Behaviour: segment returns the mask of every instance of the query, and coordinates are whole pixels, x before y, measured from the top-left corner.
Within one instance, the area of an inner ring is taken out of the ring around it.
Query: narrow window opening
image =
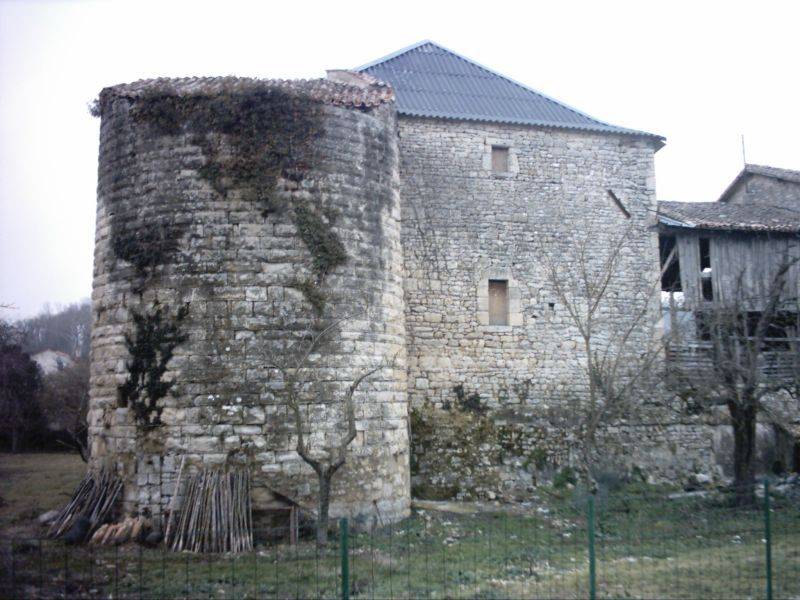
[[[489,302],[489,324],[495,326],[507,326],[509,323],[508,280],[489,280],[488,284]]]
[[[675,236],[660,236],[659,240],[661,268],[662,268],[661,287],[662,291],[671,292],[682,292],[681,284],[680,263],[676,245],[676,240]]]
[[[710,247],[710,238],[699,238],[700,270],[702,294],[703,299],[707,301],[713,301],[714,297],[712,278],[711,256]]]
[[[699,238],[700,258],[700,263],[701,270],[709,269],[711,268],[710,251],[710,238]]]
[[[714,297],[713,290],[713,286],[710,275],[706,278],[705,274],[702,280],[702,293],[704,301],[713,301]]]
[[[492,171],[495,173],[507,173],[509,170],[509,148],[504,146],[497,146],[493,145],[491,149],[492,167]]]

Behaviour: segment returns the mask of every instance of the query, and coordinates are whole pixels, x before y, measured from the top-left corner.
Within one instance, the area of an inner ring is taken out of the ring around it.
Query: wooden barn
[[[780,431],[776,453],[784,455],[783,463],[794,470],[800,467],[800,416],[795,399],[776,403],[775,398],[797,397],[800,387],[800,188],[800,172],[748,164],[715,202],[659,202],[659,240],[662,268],[662,299],[667,347],[667,366],[678,379],[710,377],[712,371],[740,379],[743,386],[751,385],[783,392],[766,397],[773,399],[765,411],[768,421]]]
[[[748,165],[716,202],[659,202],[660,245],[663,264],[672,255],[670,265],[664,275],[662,289],[669,292],[682,292],[686,310],[702,310],[714,303],[726,305],[743,300],[750,305],[749,310],[758,310],[767,297],[772,280],[781,265],[800,256],[800,171]],[[797,297],[800,265],[795,263],[790,267],[782,294],[787,302]]]

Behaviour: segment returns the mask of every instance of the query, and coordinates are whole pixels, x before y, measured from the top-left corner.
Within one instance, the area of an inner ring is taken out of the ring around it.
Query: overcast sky
[[[658,199],[714,201],[742,166],[741,134],[745,136],[748,162],[800,169],[800,79],[798,75],[800,2],[587,2],[433,2],[266,1],[262,2],[41,2],[0,0],[0,303],[12,302],[19,309],[0,314],[17,318],[36,313],[46,301],[56,306],[90,296],[97,159],[98,121],[89,116],[86,106],[104,86],[155,76],[226,75],[293,78],[323,76],[325,68],[352,68],[423,39],[431,39],[604,121],[665,135],[668,144],[655,155]]]

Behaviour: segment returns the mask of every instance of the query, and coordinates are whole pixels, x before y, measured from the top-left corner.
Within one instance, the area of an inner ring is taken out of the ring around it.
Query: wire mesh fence
[[[555,493],[547,501],[530,506],[500,507],[465,514],[419,509],[403,522],[383,525],[342,520],[333,527],[328,545],[317,545],[313,524],[301,525],[297,542],[292,544],[288,527],[257,530],[255,551],[236,554],[199,554],[133,545],[115,546],[72,546],[50,539],[2,539],[2,571],[0,597],[227,598],[789,598],[800,597],[800,502],[797,497],[760,493],[753,504],[737,504],[734,497],[721,492],[662,494],[584,494],[573,492]]]

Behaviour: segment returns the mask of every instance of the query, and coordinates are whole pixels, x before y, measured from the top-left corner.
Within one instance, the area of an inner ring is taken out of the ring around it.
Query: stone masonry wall
[[[287,212],[262,215],[262,209],[235,188],[223,196],[198,174],[208,161],[194,136],[184,132],[166,136],[131,118],[132,99],[117,98],[103,109],[101,130],[93,306],[90,436],[93,464],[110,464],[125,480],[125,511],[162,511],[175,487],[176,472],[185,456],[187,470],[216,465],[247,465],[253,477],[254,500],[268,502],[276,493],[313,509],[317,492],[316,476],[294,451],[296,440],[276,372],[266,367],[285,342],[301,342],[313,311],[296,282],[309,279],[311,257]],[[349,260],[325,276],[326,320],[349,315],[331,349],[313,358],[320,382],[308,412],[312,449],[330,445],[344,433],[341,406],[325,403],[318,389],[342,392],[363,369],[377,365],[383,357],[396,357],[394,367],[381,369],[355,394],[357,437],[349,449],[347,463],[334,478],[331,514],[369,515],[392,521],[409,513],[409,460],[398,163],[393,105],[387,104],[368,110],[324,106],[323,130],[300,184],[280,180],[278,190],[286,199],[303,198],[327,216],[346,249]],[[120,407],[118,387],[126,380],[131,359],[124,341],[134,330],[133,313],[152,314],[158,305],[169,319],[184,305],[189,312],[179,327],[189,338],[178,345],[162,379],[175,382],[169,394],[160,401],[162,425],[151,428],[137,426],[130,407]],[[129,263],[114,256],[114,218],[129,228],[151,231],[155,222],[168,223],[177,243],[170,259],[142,281]]]
[[[541,477],[570,462],[575,441],[554,416],[564,406],[562,399],[588,394],[582,340],[543,273],[544,253],[569,258],[577,241],[590,235],[595,267],[600,266],[614,235],[630,227],[630,239],[620,264],[622,274],[603,309],[608,323],[630,310],[631,298],[643,292],[642,282],[656,282],[659,270],[655,218],[653,143],[640,138],[563,130],[400,117],[400,136],[407,341],[409,357],[409,394],[412,407],[413,486],[431,495],[485,496],[506,489],[524,490]],[[509,288],[509,326],[488,325],[488,279],[507,279]],[[509,147],[509,173],[491,171],[491,145]],[[647,463],[649,451],[639,452],[636,436],[618,436],[634,462]],[[631,216],[629,220],[607,191],[611,190]],[[652,435],[663,445],[673,442],[669,436]],[[570,261],[566,269],[579,269],[578,260]],[[658,304],[654,297],[653,310],[657,321]],[[691,441],[698,437],[691,433],[681,437]]]
[[[732,204],[738,204],[763,203],[774,206],[783,206],[794,210],[800,200],[800,184],[757,174],[751,174],[745,178],[744,183],[740,183],[730,195],[726,201]]]

